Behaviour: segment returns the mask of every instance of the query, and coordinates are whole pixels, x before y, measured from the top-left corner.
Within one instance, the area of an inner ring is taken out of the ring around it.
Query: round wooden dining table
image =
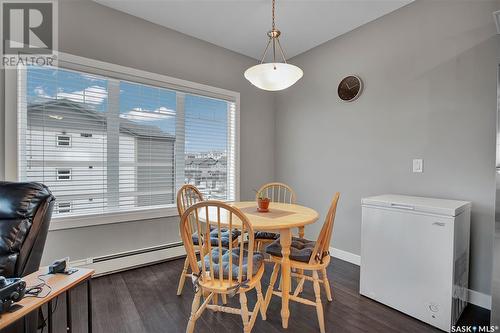
[[[290,249],[292,237],[292,230],[316,222],[319,216],[315,210],[295,204],[277,203],[270,202],[269,212],[257,212],[257,205],[255,201],[248,201],[246,202],[232,202],[227,204],[238,208],[243,212],[250,222],[255,231],[266,231],[279,232],[280,236],[280,242],[282,249],[281,271],[282,273],[282,307],[281,311],[282,323],[283,328],[287,328],[290,314],[289,309],[289,300],[291,280],[290,256]]]

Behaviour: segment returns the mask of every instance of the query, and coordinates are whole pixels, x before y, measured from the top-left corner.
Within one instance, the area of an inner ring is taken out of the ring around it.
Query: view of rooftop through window
[[[38,181],[47,184],[60,202],[64,202],[66,206],[54,213],[61,215],[89,214],[130,209],[174,206],[176,190],[181,184],[180,180],[198,186],[207,199],[232,200],[234,193],[234,181],[228,180],[234,172],[234,156],[228,159],[234,133],[231,123],[234,116],[234,103],[222,100],[179,92],[159,87],[88,74],[70,70],[42,67],[30,67],[20,74],[21,92],[19,99],[19,140],[21,144],[19,154],[19,176],[21,180]],[[60,177],[58,170],[70,170],[71,177]]]
[[[197,186],[206,198],[222,200],[228,199],[227,194],[227,158],[228,136],[228,102],[209,98],[191,95],[187,95],[185,99],[185,142],[186,152],[185,159],[185,182]]]

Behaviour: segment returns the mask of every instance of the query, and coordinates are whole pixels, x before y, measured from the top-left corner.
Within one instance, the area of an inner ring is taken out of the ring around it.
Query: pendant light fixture
[[[303,75],[303,71],[298,67],[287,63],[284,53],[279,40],[281,32],[275,28],[275,0],[272,0],[272,29],[267,34],[269,38],[268,42],[261,60],[261,63],[247,69],[244,74],[245,78],[258,88],[269,91],[277,91],[285,89],[296,83]],[[268,51],[271,45],[272,46],[273,58],[273,63],[264,63]],[[283,61],[284,62],[276,62],[276,52],[278,49]]]

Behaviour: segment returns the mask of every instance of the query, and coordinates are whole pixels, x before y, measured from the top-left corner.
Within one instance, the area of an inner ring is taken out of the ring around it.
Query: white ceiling
[[[104,0],[93,0],[101,4],[127,13],[242,54],[258,59],[262,56],[267,40],[266,34],[271,25],[271,0]],[[282,31],[281,43],[288,58],[292,57],[380,17],[409,3],[414,0],[276,0],[276,27]]]

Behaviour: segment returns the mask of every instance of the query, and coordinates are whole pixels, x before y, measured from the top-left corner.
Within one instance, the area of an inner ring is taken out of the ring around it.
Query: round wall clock
[[[350,75],[341,80],[338,86],[338,95],[342,100],[350,102],[357,99],[361,93],[363,88],[363,84],[362,80],[358,77],[354,75]]]

